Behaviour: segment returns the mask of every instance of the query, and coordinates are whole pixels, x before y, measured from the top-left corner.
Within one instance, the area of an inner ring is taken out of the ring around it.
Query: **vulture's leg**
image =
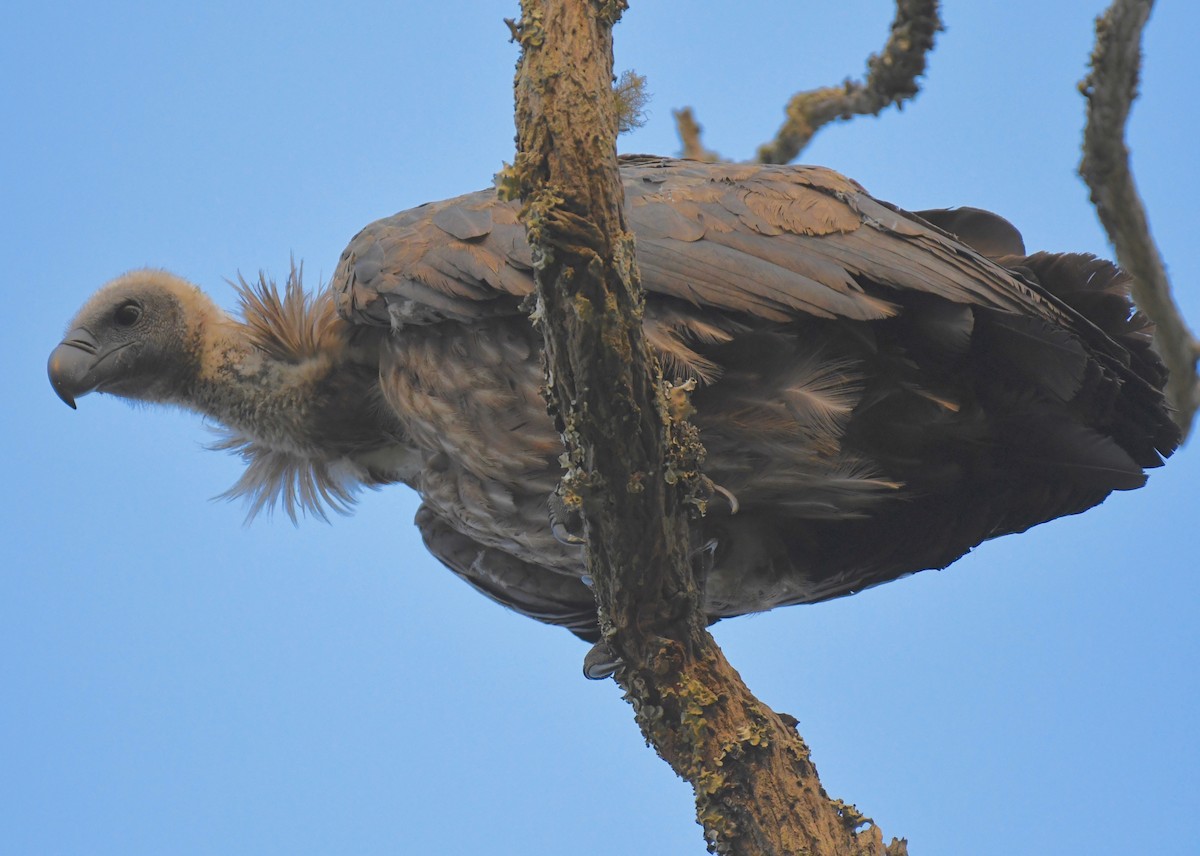
[[[584,676],[591,680],[601,680],[611,677],[624,665],[620,657],[605,640],[601,638],[585,655],[583,666]],[[708,575],[713,566],[718,543],[716,538],[710,538],[691,550],[690,557],[698,589],[703,592]],[[586,575],[582,580],[590,586],[592,581]],[[697,530],[693,527],[693,541]]]

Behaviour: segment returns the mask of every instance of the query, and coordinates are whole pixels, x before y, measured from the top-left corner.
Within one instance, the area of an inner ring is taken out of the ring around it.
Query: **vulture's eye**
[[[131,326],[137,322],[142,315],[142,307],[136,302],[130,301],[123,304],[116,309],[113,316],[115,323],[120,326],[126,327]]]

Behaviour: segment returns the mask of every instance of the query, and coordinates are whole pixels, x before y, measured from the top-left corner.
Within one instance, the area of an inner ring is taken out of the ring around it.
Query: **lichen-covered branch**
[[[868,58],[868,72],[865,81],[846,80],[843,84],[798,93],[791,98],[785,109],[786,119],[773,140],[759,147],[756,157],[757,162],[783,164],[794,160],[820,128],[833,121],[849,119],[856,115],[876,115],[892,104],[900,106],[919,92],[917,80],[925,71],[926,56],[933,46],[936,33],[942,29],[937,0],[897,0],[895,16],[883,51]],[[701,153],[701,160],[717,160],[715,154],[705,149],[700,140],[700,127],[689,107],[674,113],[686,157],[695,157],[692,152]]]
[[[1132,176],[1124,133],[1129,111],[1136,96],[1141,59],[1141,33],[1151,11],[1154,0],[1116,0],[1096,22],[1096,40],[1089,74],[1080,85],[1089,105],[1080,172],[1090,189],[1091,199],[1115,249],[1118,263],[1132,276],[1134,302],[1156,325],[1156,345],[1171,373],[1166,392],[1176,411],[1176,417],[1186,437],[1200,402],[1196,368],[1200,345],[1187,327],[1172,295],[1164,263],[1149,230],[1146,213]]]
[[[624,2],[598,3],[587,0],[526,0],[516,34],[523,50],[516,79],[517,157],[507,177],[523,201],[522,214],[535,260],[538,306],[535,317],[543,334],[550,404],[567,446],[569,466],[561,489],[566,504],[583,512],[589,546],[589,572],[610,623],[694,642],[703,631],[703,618],[698,616],[698,595],[687,564],[689,529],[679,482],[667,484],[667,446],[673,423],[666,411],[660,374],[642,334],[643,299],[634,257],[633,236],[627,231],[615,147],[618,123],[615,99],[609,96],[612,79],[611,25],[624,9]]]
[[[622,0],[523,0],[521,21],[510,24],[522,50],[516,80],[517,158],[500,183],[519,194],[536,270],[538,307],[535,316],[543,334],[550,403],[567,446],[568,471],[562,487],[564,501],[584,513],[587,554],[606,643],[623,663],[616,675],[646,737],[672,768],[694,786],[698,816],[711,852],[737,854],[809,853],[813,856],[898,856],[906,851],[902,841],[885,848],[879,830],[852,807],[826,796],[794,724],[755,700],[704,628],[706,621],[692,566],[687,509],[695,506],[703,481],[698,471],[703,451],[674,389],[669,403],[658,367],[642,336],[642,298],[631,236],[626,228],[616,154],[616,101],[612,96],[612,25],[626,7]]]
[[[756,159],[764,163],[787,163],[795,159],[820,127],[838,119],[848,119],[855,115],[876,115],[891,104],[899,105],[915,96],[919,90],[917,79],[925,72],[926,54],[933,48],[935,35],[941,28],[937,0],[897,0],[896,14],[883,52],[869,56],[867,78],[863,82],[847,80],[841,86],[827,87],[795,94],[786,107],[786,120],[774,140],[759,148]]]

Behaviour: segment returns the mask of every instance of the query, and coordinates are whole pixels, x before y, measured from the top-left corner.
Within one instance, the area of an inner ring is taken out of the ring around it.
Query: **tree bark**
[[[589,568],[606,643],[622,662],[616,674],[648,742],[695,790],[698,817],[711,853],[870,856],[906,853],[902,840],[885,849],[880,831],[850,805],[827,798],[793,719],[776,714],[753,697],[705,629],[707,621],[690,559],[688,514],[703,508],[702,445],[687,419],[686,389],[667,390],[641,330],[643,302],[631,235],[626,227],[615,143],[617,123],[612,87],[612,28],[627,6],[622,0],[523,0],[521,21],[509,23],[522,50],[515,83],[518,151],[514,165],[501,176],[501,191],[519,194],[536,269],[538,303],[533,316],[544,337],[548,398],[567,448],[567,473],[560,488],[565,504],[583,512]]]

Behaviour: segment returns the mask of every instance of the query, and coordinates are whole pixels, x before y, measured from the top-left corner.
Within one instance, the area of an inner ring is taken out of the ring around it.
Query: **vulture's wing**
[[[437,558],[473,587],[493,600],[522,614],[550,624],[565,627],[588,641],[597,641],[596,607],[593,595],[578,577],[560,573],[548,573],[541,567],[523,561],[507,552],[480,544],[452,527],[427,505],[418,510],[415,520],[427,548]]]
[[[723,309],[773,322],[801,316],[871,320],[893,315],[895,291],[925,292],[953,301],[1040,316],[1061,324],[1070,319],[1061,307],[936,227],[873,199],[858,184],[828,169],[638,159],[622,167],[629,223],[636,235],[639,264],[645,289],[695,306]],[[518,301],[533,291],[532,262],[515,203],[503,203],[489,190],[419,207],[368,225],[348,244],[332,282],[340,314],[356,323],[395,326],[477,318],[516,311]]]

